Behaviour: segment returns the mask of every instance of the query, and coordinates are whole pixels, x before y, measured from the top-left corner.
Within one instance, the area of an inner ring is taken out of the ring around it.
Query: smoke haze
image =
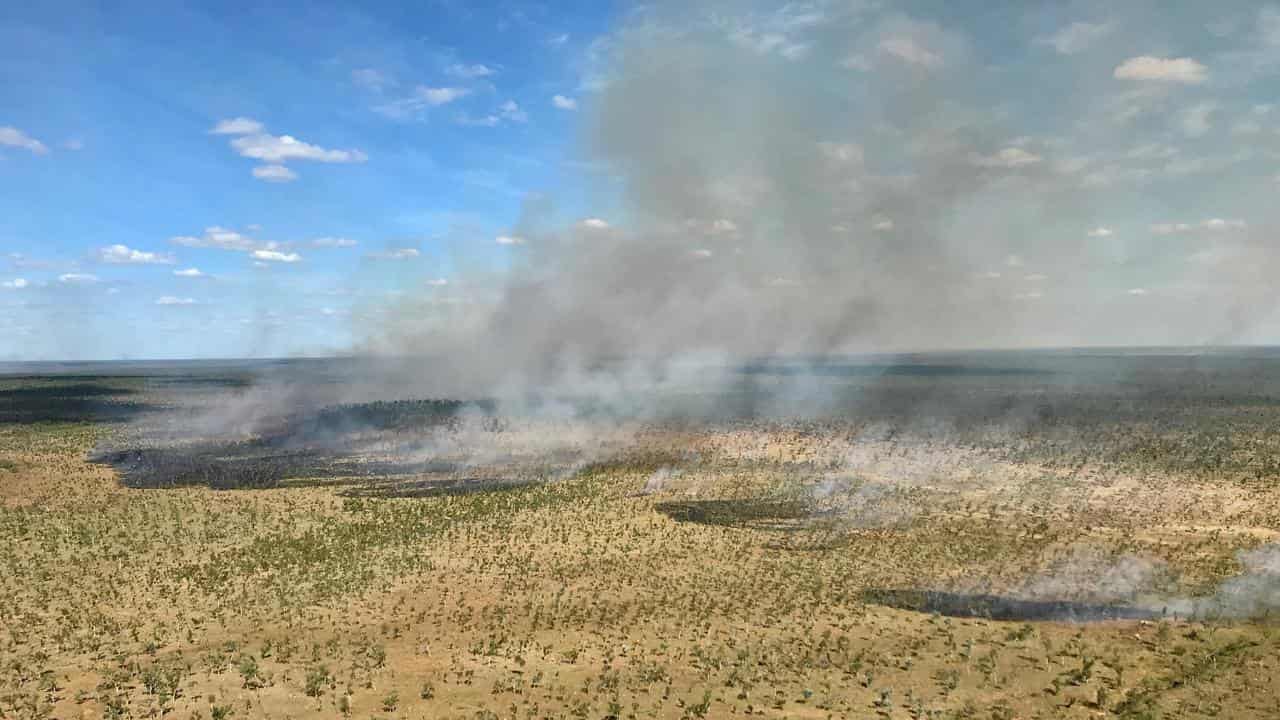
[[[554,224],[553,198],[533,197],[511,235],[526,241],[509,273],[461,279],[468,299],[445,304],[435,295],[408,300],[367,332],[364,347],[378,353],[440,358],[438,387],[483,392],[650,384],[693,365],[779,355],[1112,343],[1239,341],[1272,312],[1261,278],[1273,260],[1244,221],[1208,220],[1184,232],[1214,236],[1214,243],[1182,266],[1164,270],[1169,290],[1156,302],[1151,289],[1095,283],[1114,250],[1080,221],[1108,190],[1088,179],[1060,136],[1037,137],[1015,122],[988,58],[959,31],[859,3],[804,3],[760,13],[734,3],[662,3],[633,11],[602,46],[582,152],[621,195],[615,224],[591,218],[566,227]],[[1054,129],[1093,121],[1095,97],[1057,102]],[[1117,78],[1105,75],[1082,81],[1091,95],[1104,97]]]

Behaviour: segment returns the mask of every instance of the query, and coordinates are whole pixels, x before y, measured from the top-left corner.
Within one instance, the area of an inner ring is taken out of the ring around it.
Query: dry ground
[[[634,451],[580,469],[551,484],[472,494],[434,497],[352,496],[343,484],[240,491],[123,489],[109,469],[85,461],[103,429],[83,423],[0,424],[0,717],[356,718],[669,718],[702,717],[897,718],[1280,717],[1280,628],[1268,621],[1133,620],[1075,624],[951,617],[874,603],[867,590],[933,588],[1092,600],[1100,593],[1206,593],[1239,570],[1236,553],[1274,539],[1280,526],[1280,490],[1262,485],[1118,469],[1105,463],[1039,464],[968,448],[832,439],[832,435],[756,427],[719,431],[657,431],[638,437]]]

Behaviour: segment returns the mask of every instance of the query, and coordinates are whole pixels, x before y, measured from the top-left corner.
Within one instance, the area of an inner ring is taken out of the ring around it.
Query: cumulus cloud
[[[193,267],[184,269],[176,270],[172,273],[177,277],[192,278],[205,278],[209,276],[197,268]]]
[[[351,73],[351,79],[355,84],[373,91],[380,92],[386,88],[397,84],[394,79],[375,69],[369,68],[354,69]]]
[[[201,236],[177,236],[170,239],[171,243],[185,247],[198,248],[210,248],[237,251],[250,251],[263,248],[266,244],[255,240],[238,232],[217,226],[207,227]]]
[[[878,48],[881,53],[907,64],[931,70],[941,67],[943,63],[943,59],[941,55],[924,46],[912,37],[905,35],[895,35],[886,38],[881,41]]]
[[[500,245],[512,246],[525,244],[526,240],[522,237],[513,235],[500,235],[495,240],[496,243]]]
[[[607,229],[610,227],[609,223],[602,219],[594,217],[589,217],[580,221],[580,225],[585,228],[598,230]]]
[[[1138,56],[1125,61],[1114,69],[1114,77],[1118,79],[1169,82],[1185,84],[1201,84],[1207,79],[1207,67],[1190,57],[1172,58],[1162,58],[1150,56]]]
[[[226,135],[248,135],[261,133],[265,127],[261,123],[246,116],[220,120],[210,132],[211,134]]]
[[[65,284],[90,284],[98,282],[99,278],[95,275],[86,273],[65,273],[58,277],[59,282]]]
[[[96,259],[101,262],[111,264],[171,264],[175,262],[173,255],[142,251],[130,248],[122,244],[115,244],[106,247],[100,248],[95,252]]]
[[[198,304],[194,298],[187,297],[163,296],[156,300],[155,304],[165,306],[185,306]]]
[[[1205,221],[1202,225],[1205,230],[1216,231],[1243,230],[1247,228],[1247,223],[1239,219],[1232,219],[1212,218]]]
[[[431,87],[421,86],[417,88],[417,95],[430,106],[437,106],[447,104],[468,95],[471,91],[465,88],[447,87]]]
[[[398,248],[380,252],[367,254],[367,257],[371,259],[384,260],[409,260],[420,256],[420,251],[415,248]]]
[[[711,226],[709,232],[714,235],[729,234],[736,233],[738,229],[737,225],[733,221],[722,218],[714,221]]]
[[[1158,223],[1151,226],[1152,232],[1159,235],[1165,235],[1192,232],[1193,225],[1186,223]]]
[[[252,173],[253,177],[263,181],[280,183],[293,181],[297,178],[297,174],[285,166],[276,164],[264,165],[253,168]]]
[[[433,87],[421,85],[416,87],[410,95],[375,107],[374,111],[395,119],[406,119],[417,115],[430,108],[446,105],[470,94],[471,89],[456,87]]]
[[[513,100],[508,100],[499,107],[500,116],[513,122],[523,123],[527,121],[528,117],[527,113]]]
[[[1181,222],[1173,223],[1159,223],[1151,225],[1151,231],[1158,235],[1184,234],[1199,231],[1217,232],[1238,231],[1247,229],[1248,225],[1244,220],[1236,219],[1211,218],[1197,224]]]
[[[249,254],[253,259],[265,262],[292,263],[299,262],[302,258],[299,254],[291,252],[285,252],[274,250],[255,250]]]
[[[496,127],[501,124],[501,118],[493,114],[477,117],[473,117],[465,113],[459,113],[455,118],[455,122],[460,125],[478,127]]]
[[[37,155],[42,155],[48,152],[47,146],[39,140],[31,137],[17,128],[10,126],[1,126],[0,131],[0,145],[28,150]]]
[[[447,68],[446,72],[452,76],[465,79],[474,79],[492,76],[497,73],[495,69],[483,64],[453,64]]]
[[[0,285],[6,289],[10,289],[17,290],[29,287],[29,281],[24,278],[16,278],[14,279],[0,283]]]
[[[553,106],[558,109],[570,111],[576,110],[578,105],[576,100],[559,94],[553,96],[551,101]]]
[[[1084,22],[1073,22],[1053,34],[1037,38],[1036,43],[1052,46],[1059,54],[1068,55],[1080,53],[1087,49],[1097,41],[1106,36],[1114,29],[1110,23],[1095,24]]]
[[[351,239],[339,237],[323,237],[311,240],[308,244],[312,247],[317,248],[349,248],[357,246],[358,242]]]
[[[277,136],[262,133],[238,136],[231,141],[231,145],[241,156],[270,163],[278,163],[294,160],[304,160],[328,163],[357,163],[367,161],[367,155],[360,150],[342,150],[328,149],[302,141],[288,135]]]
[[[973,163],[981,167],[994,168],[1016,169],[1036,164],[1043,160],[1040,156],[1019,147],[1007,147],[992,155],[985,156],[976,154],[972,157]]]

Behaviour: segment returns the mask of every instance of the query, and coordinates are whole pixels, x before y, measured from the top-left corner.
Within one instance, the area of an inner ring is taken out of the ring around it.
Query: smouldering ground
[[[0,423],[0,717],[684,718],[689,717],[913,718],[1280,717],[1280,627],[1260,620],[1000,621],[917,611],[876,591],[935,589],[1093,602],[1208,593],[1241,570],[1238,553],[1274,540],[1280,527],[1280,488],[1255,479],[1120,462],[1100,452],[1067,461],[985,446],[900,442],[818,428],[749,424],[716,428],[654,429],[635,436],[629,449],[575,469],[554,482],[467,494],[398,497],[362,482],[294,483],[268,490],[125,489],[109,468],[85,461],[106,429],[83,421]]]

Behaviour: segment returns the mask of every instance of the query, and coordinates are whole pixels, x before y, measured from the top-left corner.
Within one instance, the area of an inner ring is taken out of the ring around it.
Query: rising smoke
[[[1263,277],[1274,266],[1263,229],[1210,219],[1187,230],[1214,236],[1212,246],[1179,263],[1130,239],[1090,237],[1091,208],[1118,193],[1135,203],[1153,202],[1144,189],[1120,191],[1087,143],[1108,146],[1097,108],[1131,92],[1108,72],[1085,64],[1070,93],[1054,101],[1055,118],[1030,118],[1017,78],[962,32],[871,3],[819,1],[781,5],[703,0],[648,4],[628,12],[593,54],[580,153],[607,192],[587,199],[617,206],[614,222],[558,223],[553,196],[535,195],[508,234],[525,240],[509,273],[460,278],[459,297],[446,304],[433,292],[407,302],[364,330],[363,350],[392,356],[440,359],[416,381],[439,394],[519,395],[558,388],[607,398],[626,410],[642,389],[709,382],[697,369],[763,357],[828,356],[836,353],[1005,347],[1236,342],[1272,314]],[[1136,273],[1143,265],[1157,269],[1167,286],[1157,301],[1148,290],[1094,279]],[[791,377],[788,394],[815,393]]]
[[[537,201],[511,233],[527,239],[522,260],[500,285],[464,308],[409,303],[369,341],[370,347],[395,354],[444,357],[445,383],[483,390],[592,384],[588,377],[607,370],[610,385],[644,384],[716,359],[912,348],[989,346],[1015,337],[1024,301],[993,295],[975,278],[1033,242],[1007,225],[984,227],[980,237],[957,228],[971,204],[996,194],[1033,212],[1065,190],[1040,157],[1014,144],[1016,132],[985,111],[972,76],[977,68],[963,39],[939,27],[897,16],[875,21],[848,6],[791,6],[766,15],[728,14],[725,3],[667,3],[635,13],[613,37],[583,147],[588,162],[613,179],[621,193],[622,220],[612,227],[590,222],[555,228]],[[874,73],[851,67],[854,49],[870,45]],[[871,39],[888,37],[899,44],[885,47]]]

